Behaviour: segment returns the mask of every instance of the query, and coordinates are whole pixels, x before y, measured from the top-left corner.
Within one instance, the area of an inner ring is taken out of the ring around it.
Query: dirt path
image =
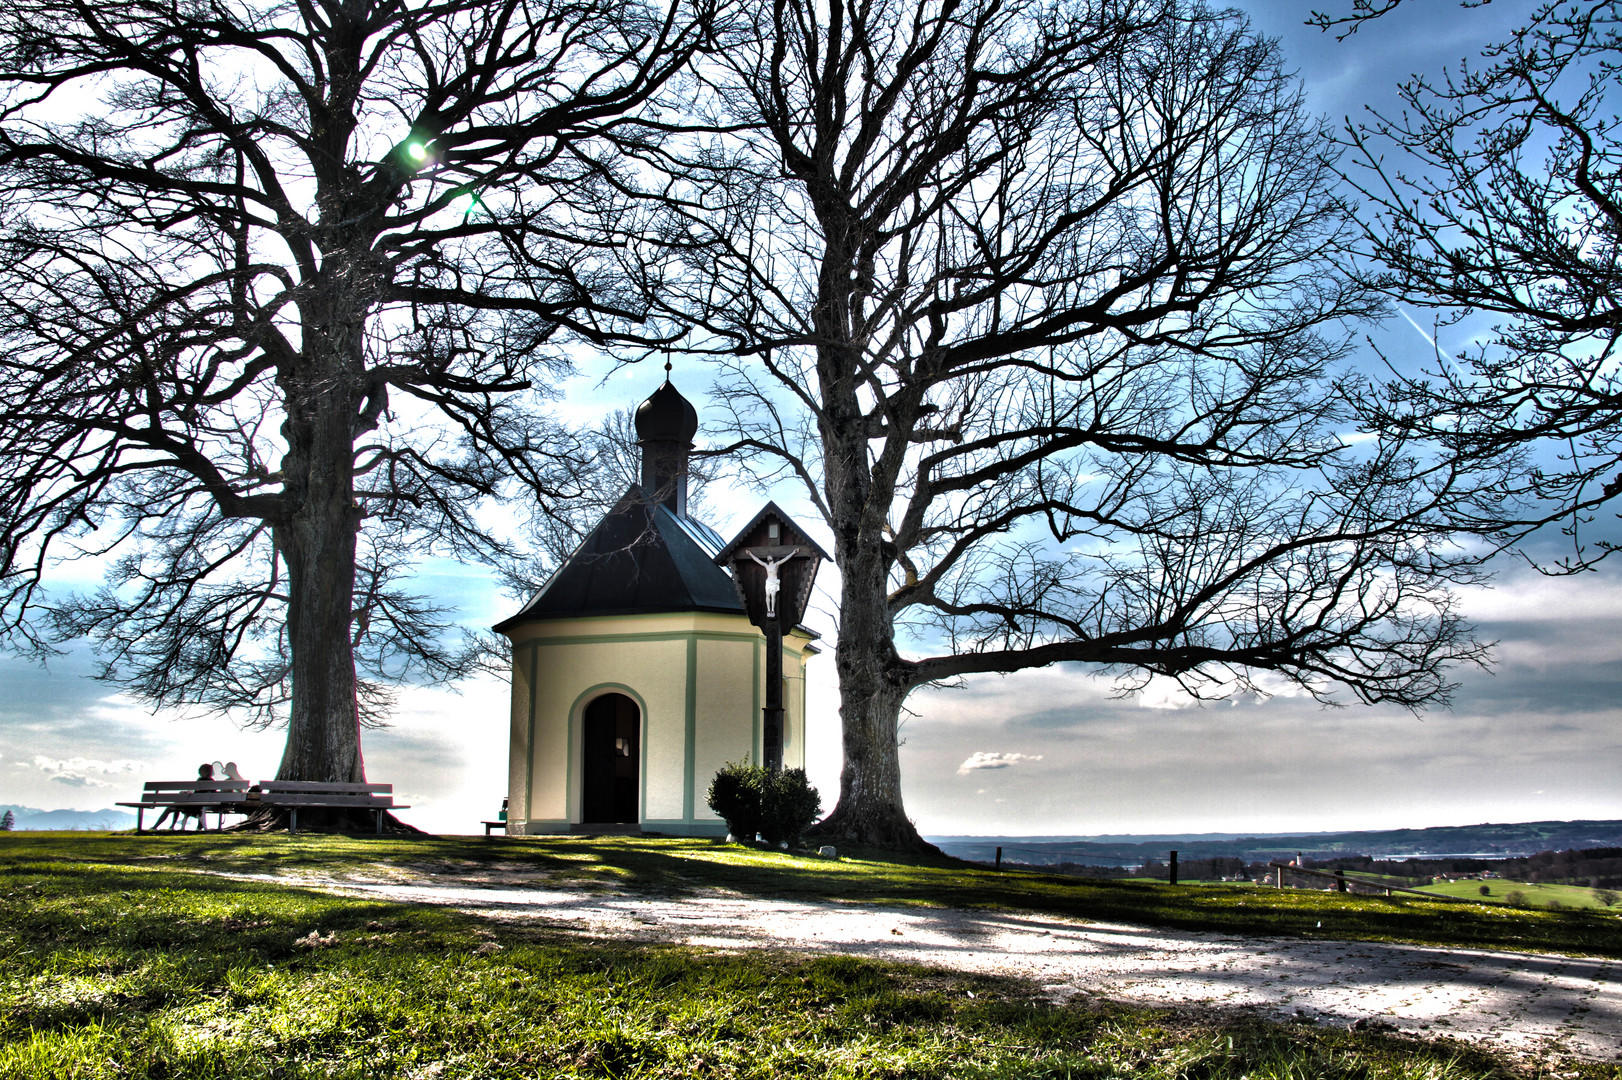
[[[771,947],[807,952],[836,952],[1031,979],[1056,1001],[1081,993],[1137,1002],[1253,1008],[1264,1014],[1322,1023],[1388,1026],[1403,1031],[1457,1037],[1519,1052],[1554,1049],[1606,1060],[1622,1060],[1622,961],[1367,943],[1270,939],[1075,921],[1041,914],[882,907],[769,899],[714,893],[668,898],[516,886],[509,884],[363,884],[301,880],[306,885],[374,895],[396,901],[445,905],[500,919],[536,920],[608,937],[677,942],[726,949]]]

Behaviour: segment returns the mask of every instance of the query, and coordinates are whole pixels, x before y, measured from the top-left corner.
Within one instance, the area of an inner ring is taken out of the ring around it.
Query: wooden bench
[[[387,811],[410,807],[394,803],[391,784],[357,783],[334,783],[303,781],[266,781],[256,785],[257,791],[248,794],[249,804],[259,807],[284,808],[290,810],[289,831],[296,832],[299,808],[363,809],[373,811],[377,832],[382,833],[382,816]]]
[[[211,780],[192,779],[184,781],[153,781],[144,784],[142,798],[137,802],[119,802],[115,805],[137,808],[137,834],[143,831],[145,809],[178,809],[189,815],[196,814],[200,830],[206,827],[205,813],[213,812],[220,816],[219,826],[223,827],[223,816],[227,813],[247,814],[249,781]]]
[[[485,830],[484,835],[488,838],[491,834],[493,829],[500,828],[504,834],[507,833],[507,826],[508,824],[506,820],[486,820],[481,822]]]

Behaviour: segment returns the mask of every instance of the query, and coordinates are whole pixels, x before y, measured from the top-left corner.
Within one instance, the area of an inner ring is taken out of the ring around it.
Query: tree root
[[[370,810],[320,807],[301,807],[299,811],[298,832],[378,835],[374,812]],[[258,833],[290,831],[291,813],[289,808],[275,807],[256,810],[244,820],[221,831]],[[434,835],[402,821],[387,811],[383,814],[381,836],[430,836]]]

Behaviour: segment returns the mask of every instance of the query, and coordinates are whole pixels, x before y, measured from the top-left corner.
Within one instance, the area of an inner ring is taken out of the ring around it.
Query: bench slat
[[[291,793],[316,792],[344,795],[356,795],[366,793],[392,793],[393,785],[368,783],[359,784],[300,781],[266,781],[259,785],[262,792],[287,792]]]
[[[258,803],[262,806],[369,806],[380,809],[394,809],[394,799],[387,796],[379,797],[367,795],[319,795],[313,791],[290,794],[273,791],[261,791]]]
[[[149,793],[172,790],[197,791],[244,792],[249,790],[250,781],[238,781],[220,780],[202,781],[194,779],[189,781],[154,781],[145,783],[144,790]]]

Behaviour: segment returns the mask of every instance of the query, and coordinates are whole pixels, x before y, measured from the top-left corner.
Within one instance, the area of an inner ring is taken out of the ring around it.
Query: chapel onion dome
[[[691,445],[697,433],[699,424],[696,409],[668,380],[636,408],[634,423],[639,442],[678,442],[684,447]]]

